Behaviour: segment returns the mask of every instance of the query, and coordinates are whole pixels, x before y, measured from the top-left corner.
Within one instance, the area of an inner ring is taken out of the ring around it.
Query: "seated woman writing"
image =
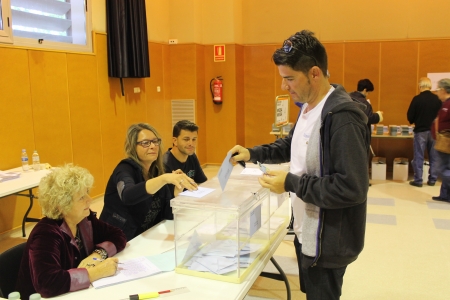
[[[135,237],[164,219],[174,219],[170,205],[171,193],[168,184],[174,184],[174,195],[177,196],[183,189],[198,190],[195,182],[180,170],[170,173],[164,173],[161,139],[156,130],[146,123],[132,124],[128,129],[125,144],[125,150],[127,158],[122,160],[116,167],[107,184],[104,199],[104,207],[101,214],[100,219],[123,230],[128,240]]]
[[[52,172],[41,180],[39,187],[39,202],[46,217],[39,221],[30,234],[23,256],[17,282],[16,290],[20,292],[22,299],[28,299],[30,294],[39,293],[46,298],[90,287],[91,282],[101,278],[114,275],[117,269],[118,258],[110,258],[125,248],[126,244],[126,237],[121,230],[97,219],[96,214],[89,209],[92,200],[89,195],[89,190],[93,184],[93,177],[86,169],[71,165],[66,165]]]

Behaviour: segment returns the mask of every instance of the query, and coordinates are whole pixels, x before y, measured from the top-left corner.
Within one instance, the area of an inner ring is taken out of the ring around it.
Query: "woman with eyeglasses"
[[[119,162],[109,180],[106,189],[104,197],[104,207],[101,214],[100,219],[123,230],[128,240],[130,240],[161,221],[165,219],[173,219],[172,210],[170,206],[171,192],[168,184],[173,184],[175,197],[185,189],[192,191],[197,189],[197,185],[185,174],[179,170],[172,173],[164,173],[163,160],[163,155],[160,136],[156,130],[148,124],[144,123],[132,124],[128,129],[125,144],[126,158]]]

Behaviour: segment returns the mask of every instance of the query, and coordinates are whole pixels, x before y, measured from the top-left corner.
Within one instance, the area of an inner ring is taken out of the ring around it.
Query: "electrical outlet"
[[[178,40],[176,39],[169,39],[169,45],[178,44]]]
[[[138,87],[134,87],[134,93],[140,93],[140,88]]]

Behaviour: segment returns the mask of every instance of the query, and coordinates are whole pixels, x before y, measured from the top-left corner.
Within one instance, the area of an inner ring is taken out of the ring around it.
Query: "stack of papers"
[[[238,266],[238,258],[239,260],[239,267],[244,268],[249,266],[259,254],[258,250],[263,246],[260,244],[246,244],[237,254],[238,245],[236,241],[228,240],[217,240],[205,246],[197,253],[185,264],[189,268],[187,269],[203,272],[208,272],[220,275],[228,273],[237,270]],[[253,253],[257,255],[252,255]]]
[[[8,172],[0,171],[0,182],[2,182],[19,178],[20,176],[20,172]]]

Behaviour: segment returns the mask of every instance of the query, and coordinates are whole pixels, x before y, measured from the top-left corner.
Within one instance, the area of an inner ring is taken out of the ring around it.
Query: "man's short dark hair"
[[[327,56],[325,48],[315,36],[313,32],[306,30],[300,31],[291,36],[284,42],[283,46],[275,51],[272,57],[273,61],[277,66],[284,65],[289,67],[296,71],[300,71],[306,74],[312,67],[317,66],[320,68],[324,76],[327,76],[327,72],[328,68],[327,63]]]
[[[357,85],[357,91],[362,92],[365,88],[366,90],[366,92],[370,92],[374,91],[374,87],[372,83],[369,79],[363,79],[359,81]]]
[[[173,128],[173,137],[178,137],[180,134],[182,129],[183,130],[187,130],[191,132],[198,132],[198,126],[194,123],[188,120],[181,120],[176,123]]]

